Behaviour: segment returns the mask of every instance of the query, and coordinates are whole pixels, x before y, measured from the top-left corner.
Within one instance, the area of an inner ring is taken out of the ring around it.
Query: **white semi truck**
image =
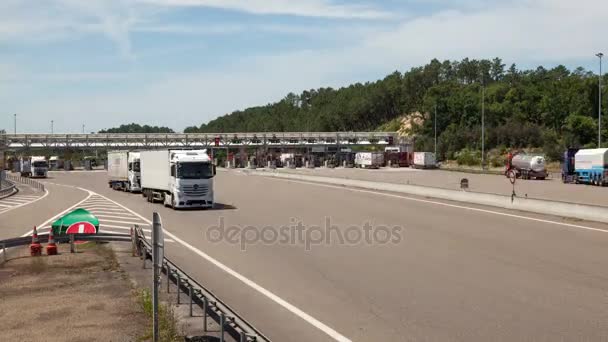
[[[48,163],[44,156],[34,156],[30,157],[21,157],[19,163],[19,170],[22,177],[42,178],[46,178],[48,175]]]
[[[108,185],[115,190],[120,190],[132,192],[137,192],[141,191],[140,156],[140,152],[114,151],[110,151],[108,154]]]
[[[213,179],[216,173],[215,166],[205,150],[161,150],[157,151],[142,151],[140,156],[141,168],[141,177],[142,195],[150,202],[160,202],[175,209],[182,208],[212,208],[214,202]]]

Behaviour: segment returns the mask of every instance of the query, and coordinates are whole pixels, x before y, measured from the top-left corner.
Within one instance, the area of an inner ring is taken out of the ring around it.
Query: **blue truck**
[[[581,149],[571,148],[564,152],[564,161],[562,165],[562,181],[565,183],[581,183],[599,186],[605,186],[608,182],[608,148],[592,149]]]

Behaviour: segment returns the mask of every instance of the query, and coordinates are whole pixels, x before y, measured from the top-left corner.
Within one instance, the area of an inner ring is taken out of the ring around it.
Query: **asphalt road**
[[[222,172],[216,177],[215,192],[221,209],[204,211],[174,211],[159,204],[149,204],[139,195],[112,191],[107,187],[105,173],[67,173],[58,172],[48,182],[86,188],[125,206],[149,220],[155,210],[161,214],[165,228],[175,242],[169,243],[167,255],[232,306],[275,341],[525,341],[598,341],[608,339],[608,267],[606,226],[594,223],[574,222],[578,226],[549,222],[558,218],[514,213],[522,217],[499,215],[504,212],[489,208],[485,211],[398,196],[258,177],[235,172]],[[324,226],[327,217],[336,228],[332,232],[332,241],[308,248],[301,242],[273,243],[273,236],[266,236],[268,242],[248,243],[243,250],[240,243],[212,242],[205,236],[224,220],[224,227],[239,226],[250,233],[262,231],[265,226],[279,227],[303,221],[304,226]],[[50,196],[34,204],[36,210],[25,211],[20,208],[8,213],[12,229],[17,223],[43,221],[44,216],[83,199],[87,192],[71,187],[49,184]],[[355,231],[364,232],[368,221],[375,231],[383,231],[380,226],[401,227],[397,241],[383,245],[384,234],[374,241],[357,240]],[[352,243],[338,241],[337,234],[345,235],[348,230]],[[2,235],[6,235],[6,218],[0,214]],[[600,230],[586,230],[583,225]]]
[[[518,196],[576,203],[581,203],[593,205],[608,206],[608,188],[582,184],[563,184],[560,178],[541,180],[516,180],[515,190],[507,178],[501,175],[477,174],[440,170],[423,170],[407,168],[384,168],[373,170],[346,168],[337,168],[333,169],[323,168],[309,169],[303,168],[293,169],[279,168],[274,172],[284,172],[372,181],[403,184],[419,185],[449,189],[460,189],[460,180],[466,177],[469,181],[469,191],[506,195],[510,196],[514,190]]]

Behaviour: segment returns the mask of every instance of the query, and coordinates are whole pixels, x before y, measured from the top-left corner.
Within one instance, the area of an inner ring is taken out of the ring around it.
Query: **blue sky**
[[[0,129],[13,130],[13,113],[18,113],[18,130],[24,132],[50,132],[50,121],[54,120],[55,132],[80,132],[83,123],[90,132],[131,122],[168,126],[179,131],[190,125],[197,125],[234,110],[275,101],[292,91],[375,80],[395,70],[404,71],[433,59],[490,58],[497,56],[523,67],[566,65],[570,67],[581,66],[596,71],[598,62],[594,54],[602,50],[608,54],[608,1],[602,0],[408,0],[121,0],[1,0],[0,5]]]

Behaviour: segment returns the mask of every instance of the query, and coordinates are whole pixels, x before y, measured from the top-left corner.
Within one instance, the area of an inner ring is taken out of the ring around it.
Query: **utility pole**
[[[55,133],[54,132],[54,120],[51,120],[51,134]]]
[[[602,103],[602,59],[604,55],[602,52],[596,54],[600,61],[599,68],[598,95],[599,93],[598,108],[598,148],[601,148],[601,125]]]
[[[434,150],[436,161],[437,159],[437,106],[435,103],[434,111],[435,109],[434,122]]]
[[[482,129],[481,136],[481,165],[483,170],[485,167],[485,87],[483,73],[482,75],[481,81],[482,89],[482,105],[481,103],[482,108],[481,123],[482,124],[481,131]]]
[[[17,130],[17,114],[14,114],[14,133],[16,136]]]
[[[85,124],[82,124],[82,134],[85,134]]]

